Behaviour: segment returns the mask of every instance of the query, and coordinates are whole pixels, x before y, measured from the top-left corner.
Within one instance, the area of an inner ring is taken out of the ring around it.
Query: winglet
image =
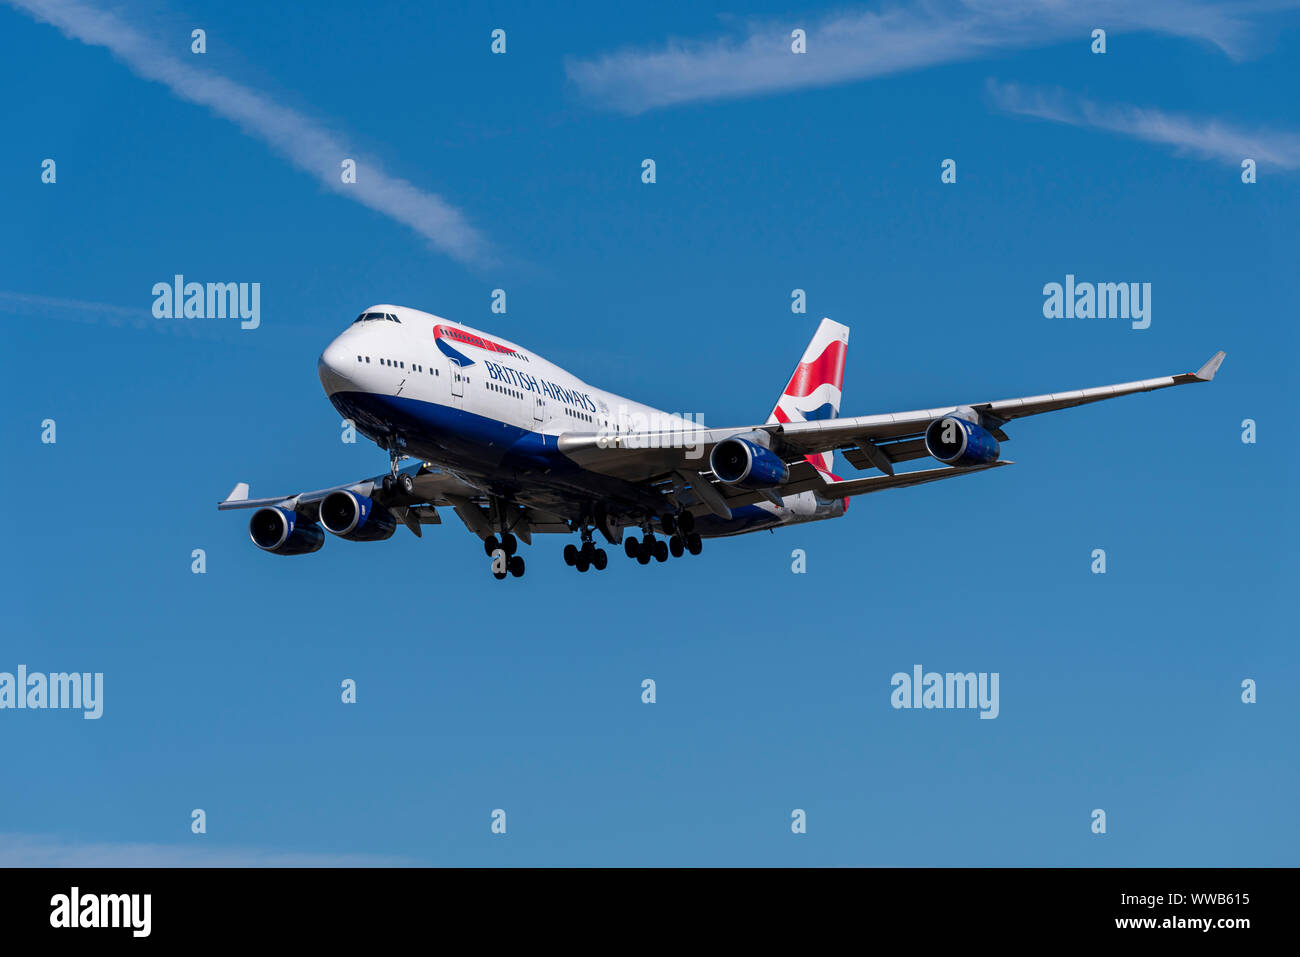
[[[1200,381],[1211,382],[1225,357],[1225,351],[1219,350],[1194,374],[1194,378]]]
[[[248,500],[250,488],[248,483],[239,482],[232,490],[225,500],[227,502]]]

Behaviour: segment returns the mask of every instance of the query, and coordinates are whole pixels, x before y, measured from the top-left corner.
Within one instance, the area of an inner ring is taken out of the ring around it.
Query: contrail
[[[300,169],[316,177],[322,185],[412,229],[450,257],[468,265],[486,265],[491,259],[488,241],[459,210],[438,195],[424,191],[408,181],[386,173],[376,162],[358,159],[357,182],[346,185],[340,181],[341,160],[356,157],[316,120],[274,102],[250,88],[161,51],[158,44],[116,15],[76,0],[6,0],[10,5],[84,43],[104,47],[139,76],[166,85],[177,97],[203,106],[238,125],[248,135],[260,140]]]
[[[1092,27],[1105,27],[1110,34],[1150,32],[1211,43],[1233,59],[1247,55],[1267,34],[1259,18],[1297,5],[1295,0],[1232,2],[1221,0],[1093,0],[1087,4],[1045,0],[915,0],[881,3],[866,9],[843,9],[832,14],[771,17],[741,21],[731,31],[710,37],[668,40],[656,47],[626,49],[566,62],[567,75],[584,97],[598,105],[632,114],[683,103],[731,99],[835,85],[990,57],[1004,52],[1063,43],[1088,44]],[[792,55],[791,36],[794,27],[806,30],[806,54]]]
[[[1106,105],[1053,90],[1028,89],[1015,84],[1003,84],[990,80],[988,88],[994,105],[1003,111],[1081,127],[1102,130],[1172,147],[1177,151],[1238,166],[1246,158],[1284,170],[1300,169],[1300,135],[1291,132],[1262,130],[1248,131],[1221,119],[1167,113],[1156,109],[1121,105]]]

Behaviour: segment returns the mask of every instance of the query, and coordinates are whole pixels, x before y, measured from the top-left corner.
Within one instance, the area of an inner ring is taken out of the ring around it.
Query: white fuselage
[[[687,434],[703,425],[695,418],[669,413],[591,385],[531,351],[497,336],[405,306],[377,305],[369,308],[326,348],[317,363],[321,382],[332,403],[365,435],[379,445],[490,479],[522,472],[537,474],[537,481],[584,490],[594,497],[617,495],[619,483],[597,473],[567,474],[555,438],[566,433],[598,433],[608,435],[647,431]],[[844,511],[839,499],[824,502],[812,492],[789,496],[784,505],[767,502],[745,507],[732,521],[714,525],[710,534],[734,534],[766,527],[831,517]]]

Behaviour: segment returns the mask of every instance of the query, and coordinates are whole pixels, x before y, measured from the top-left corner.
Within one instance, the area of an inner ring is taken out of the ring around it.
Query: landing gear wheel
[[[672,557],[677,558],[682,557],[684,550],[684,545],[682,539],[677,535],[673,535],[668,544]]]
[[[639,544],[636,557],[639,564],[645,565],[649,563],[652,557],[654,549],[654,541],[651,539],[645,539]]]
[[[513,556],[517,550],[518,544],[517,540],[513,534],[506,532],[501,537],[501,548],[506,552],[507,556]]]
[[[523,557],[519,555],[515,555],[510,557],[508,564],[509,573],[516,578],[522,577],[525,570],[525,562]]]
[[[665,562],[669,556],[669,548],[666,541],[661,539],[654,542],[654,556],[657,561],[661,563]]]
[[[575,564],[576,569],[581,573],[585,573],[590,568],[590,562],[585,552],[580,551]]]
[[[565,564],[571,567],[574,566],[578,558],[579,550],[571,543],[564,545],[563,556]]]
[[[504,571],[496,571],[494,570],[492,574],[496,580],[503,580],[507,577],[507,573]]]
[[[684,511],[677,516],[677,523],[680,530],[684,535],[688,536],[694,531],[695,525],[694,515],[688,511]]]
[[[699,555],[702,550],[702,540],[698,533],[691,533],[686,542],[686,547],[692,555]]]
[[[630,536],[624,540],[624,550],[628,558],[636,558],[638,553],[639,542],[636,536]]]
[[[592,563],[598,571],[602,571],[607,567],[608,559],[606,551],[602,548],[597,548],[594,553]]]
[[[381,484],[382,490],[386,493],[391,493],[394,486],[394,478],[390,475],[385,475],[382,479]]]
[[[412,495],[414,491],[414,484],[413,477],[409,474],[403,473],[397,478],[397,483],[402,492],[407,495]]]
[[[661,524],[665,534],[672,535],[676,530],[676,522],[674,518],[671,514],[665,514],[661,519]]]
[[[502,547],[495,535],[490,535],[483,540],[484,551],[490,558],[493,552]]]

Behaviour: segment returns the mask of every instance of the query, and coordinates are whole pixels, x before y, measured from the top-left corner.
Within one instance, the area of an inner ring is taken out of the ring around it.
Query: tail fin
[[[784,423],[834,418],[838,416],[841,402],[843,374],[850,328],[827,318],[823,318],[782,394],[768,419],[768,423]],[[808,460],[822,472],[830,473],[833,457],[830,451],[807,456]]]

